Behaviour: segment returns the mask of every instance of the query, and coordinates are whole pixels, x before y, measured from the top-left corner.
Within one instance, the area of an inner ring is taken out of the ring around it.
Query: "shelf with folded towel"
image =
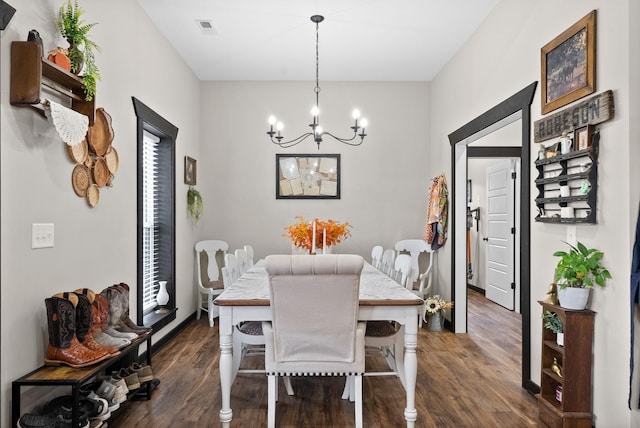
[[[45,117],[44,108],[46,101],[42,96],[43,87],[47,90],[60,94],[71,99],[71,109],[88,117],[90,126],[94,124],[95,98],[90,101],[85,100],[84,84],[81,78],[61,68],[44,58],[41,45],[35,42],[13,41],[11,47],[11,66],[10,103],[15,106],[32,108]]]

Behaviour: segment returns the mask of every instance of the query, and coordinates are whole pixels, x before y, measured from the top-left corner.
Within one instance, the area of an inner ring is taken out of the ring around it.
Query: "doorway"
[[[453,221],[451,232],[452,251],[451,292],[456,304],[452,312],[452,324],[455,333],[467,333],[467,254],[466,250],[467,158],[469,154],[498,150],[506,156],[520,157],[523,166],[521,171],[520,192],[519,244],[520,256],[516,263],[521,292],[519,298],[522,323],[522,387],[535,394],[540,388],[531,381],[530,306],[531,299],[530,292],[530,172],[531,153],[530,142],[531,124],[530,109],[537,83],[533,83],[463,126],[449,135],[451,147],[453,197],[451,203],[451,217]],[[520,147],[471,147],[471,143],[509,124],[520,120],[520,133],[521,143]]]

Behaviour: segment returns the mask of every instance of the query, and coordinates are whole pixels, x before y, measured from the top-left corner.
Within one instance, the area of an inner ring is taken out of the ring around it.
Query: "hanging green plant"
[[[187,195],[187,212],[188,216],[192,218],[196,224],[198,223],[203,211],[203,202],[202,197],[199,191],[192,186],[190,186]]]
[[[66,39],[69,44],[69,58],[71,62],[71,71],[76,74],[82,73],[83,82],[85,87],[85,99],[90,102],[95,95],[97,81],[101,81],[101,76],[98,68],[95,63],[95,55],[94,51],[101,52],[101,48],[94,42],[88,38],[88,33],[96,23],[86,24],[80,19],[85,11],[79,6],[77,1],[73,3],[69,0],[60,7],[58,18],[54,21],[61,35]]]

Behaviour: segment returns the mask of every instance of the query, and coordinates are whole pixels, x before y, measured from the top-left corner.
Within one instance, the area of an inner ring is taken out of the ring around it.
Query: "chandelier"
[[[320,124],[319,95],[320,91],[319,80],[319,50],[318,46],[319,34],[319,23],[323,21],[324,17],[320,15],[314,15],[309,19],[316,24],[316,85],[314,89],[316,97],[316,103],[311,112],[313,121],[309,126],[312,130],[288,141],[283,141],[284,138],[282,134],[283,123],[279,121],[273,116],[269,116],[269,121],[270,129],[267,133],[273,143],[285,148],[291,147],[300,143],[311,135],[319,148],[324,136],[329,136],[342,143],[354,146],[361,145],[366,135],[365,129],[368,124],[367,119],[362,118],[359,125],[360,112],[357,108],[353,111],[352,116],[355,122],[353,126],[350,127],[353,131],[351,138],[341,138],[336,136],[329,132],[323,130]],[[359,140],[355,139],[359,136]]]

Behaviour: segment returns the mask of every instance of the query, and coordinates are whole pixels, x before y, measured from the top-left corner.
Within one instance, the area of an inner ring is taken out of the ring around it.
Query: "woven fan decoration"
[[[67,145],[72,146],[82,143],[87,133],[89,120],[87,116],[70,109],[52,101],[47,100],[44,104],[45,107],[44,112],[48,119],[53,125],[60,137]]]

